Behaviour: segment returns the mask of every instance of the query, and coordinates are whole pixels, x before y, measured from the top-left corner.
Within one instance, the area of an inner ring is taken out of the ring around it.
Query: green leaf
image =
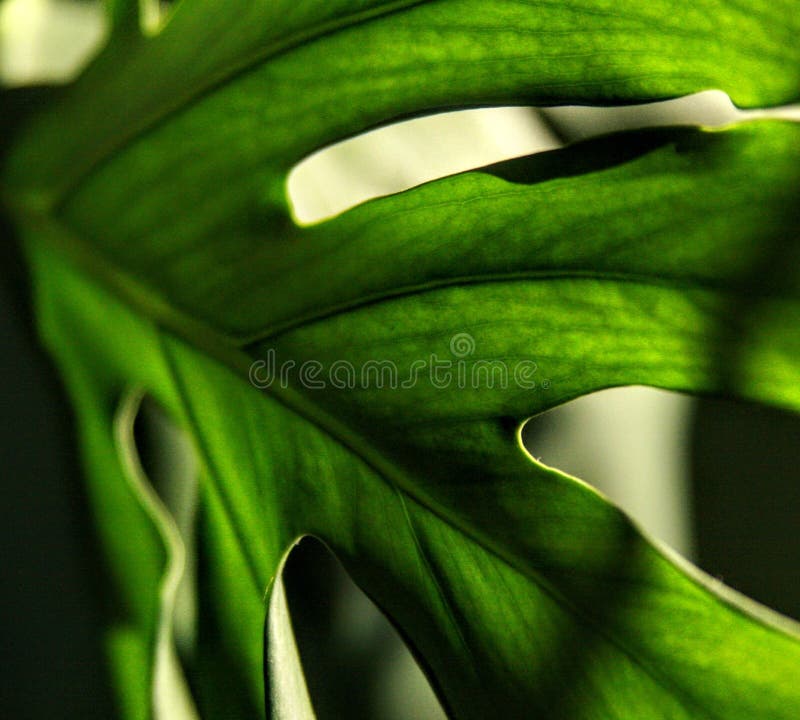
[[[188,191],[205,191],[214,176],[217,194],[215,219],[255,204],[282,205],[284,173],[307,153],[323,145],[395,117],[441,108],[491,104],[622,103],[682,95],[710,88],[724,89],[741,106],[779,105],[800,99],[800,49],[795,41],[800,25],[794,2],[702,0],[680,9],[667,0],[583,0],[569,4],[545,0],[280,0],[267,2],[195,0],[178,3],[164,30],[154,37],[118,38],[81,78],[67,97],[31,131],[12,162],[14,179],[40,202],[57,203],[91,171],[111,163],[120,170],[127,163],[133,174],[118,173],[113,192],[117,199],[138,198],[143,222],[149,213],[156,228],[175,211],[173,203],[157,203],[147,188],[179,185],[189,207],[198,208]],[[113,3],[119,16],[135,2]]]
[[[800,127],[763,121],[720,132],[675,129],[615,136],[443,180],[362,206],[314,229],[295,228],[286,209],[285,177],[292,164],[318,146],[404,114],[489,102],[634,101],[718,86],[746,105],[795,99],[800,62],[787,5],[704,2],[678,13],[669,3],[373,2],[222,4],[198,0],[180,3],[162,33],[146,39],[119,29],[102,57],[53,108],[28,125],[4,164],[4,195],[13,209],[31,261],[41,334],[57,359],[75,404],[99,533],[106,547],[120,614],[111,642],[126,719],[148,716],[169,617],[158,587],[178,548],[132,472],[130,440],[119,440],[139,392],[151,394],[191,435],[203,467],[198,549],[205,572],[198,582],[199,629],[195,653],[183,666],[200,717],[251,718],[268,708],[275,718],[311,717],[288,626],[279,573],[287,552],[302,534],[322,538],[409,640],[453,718],[768,718],[794,719],[800,710],[798,627],[738,596],[644,538],[625,516],[583,483],[532,461],[517,440],[524,418],[584,393],[614,385],[641,383],[684,391],[732,394],[800,410],[800,319],[797,247]],[[436,358],[454,363],[449,383],[423,374],[403,388],[362,381],[339,387],[327,373],[338,360],[360,369],[385,360],[403,375]],[[474,381],[481,361],[500,363],[513,374],[506,386]],[[302,381],[301,366],[318,362],[324,387]],[[263,372],[271,360],[287,369],[288,382]],[[262,676],[265,615],[270,673]]]

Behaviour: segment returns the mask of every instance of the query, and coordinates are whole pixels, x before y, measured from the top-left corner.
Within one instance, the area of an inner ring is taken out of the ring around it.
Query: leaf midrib
[[[29,211],[19,208],[23,221],[28,220],[33,227],[44,225],[54,230],[49,235],[58,238],[56,245],[107,288],[148,317],[224,362],[224,354],[215,351],[214,347],[238,350],[246,354],[256,350],[261,343],[317,322],[384,302],[451,287],[496,283],[580,279],[678,289],[725,293],[732,291],[722,280],[693,276],[661,275],[619,270],[602,271],[577,268],[547,268],[513,272],[478,273],[437,279],[415,284],[401,285],[361,296],[341,303],[336,303],[274,323],[251,333],[227,334],[177,308],[164,296],[130,272],[101,256],[96,248],[81,238],[77,230],[71,227],[65,220],[40,211]],[[794,301],[798,299],[789,289],[771,288],[758,292],[751,288],[751,296],[755,298],[767,297]]]
[[[388,301],[451,287],[497,283],[509,283],[530,281],[591,280],[690,290],[726,292],[725,283],[697,277],[659,276],[623,271],[595,271],[587,269],[542,269],[516,272],[476,274],[434,280],[424,283],[400,286],[360,297],[345,303],[331,305],[314,312],[298,316],[260,330],[256,333],[238,338],[237,342],[245,352],[257,350],[260,344],[277,337],[319,321]],[[782,294],[774,293],[768,297],[781,298]],[[793,295],[786,293],[786,299],[794,299]]]

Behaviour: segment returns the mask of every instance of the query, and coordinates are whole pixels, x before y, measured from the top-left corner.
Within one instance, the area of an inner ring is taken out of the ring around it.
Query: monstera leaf
[[[4,161],[3,192],[29,257],[41,334],[57,361],[74,403],[94,513],[116,599],[107,642],[124,718],[313,718],[293,640],[281,579],[283,560],[299,536],[322,539],[407,639],[453,719],[796,718],[800,713],[800,635],[795,625],[736,595],[644,537],[624,515],[584,483],[533,461],[518,441],[524,419],[582,394],[613,385],[644,384],[697,393],[729,394],[800,410],[800,320],[797,231],[800,224],[800,126],[763,120],[720,131],[667,129],[611,136],[445,179],[361,206],[313,228],[296,227],[286,202],[286,175],[296,162],[323,145],[409,114],[488,104],[629,103],[720,87],[743,107],[794,102],[800,93],[800,12],[794,2],[700,0],[688,6],[660,1],[304,0],[261,2],[182,0],[160,24],[141,31],[134,1],[109,6],[114,25],[107,46],[83,75],[20,129]],[[155,399],[189,435],[199,458],[199,515],[191,548],[177,520],[149,484],[137,455],[132,426],[144,396]],[[191,553],[198,557],[196,637],[182,663],[175,648],[177,587]]]

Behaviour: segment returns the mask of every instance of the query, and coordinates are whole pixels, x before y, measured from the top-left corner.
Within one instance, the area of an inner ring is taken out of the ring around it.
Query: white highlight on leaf
[[[196,555],[196,523],[199,500],[199,463],[196,451],[187,435],[160,406],[146,398],[140,408],[136,424],[142,423],[147,444],[148,460],[145,474],[175,523],[185,550],[184,572],[175,598],[173,632],[175,643],[180,652],[188,656],[194,651],[197,630]]]
[[[332,655],[337,661],[336,675],[344,676],[353,673],[360,676],[364,671],[364,658],[369,658],[370,669],[358,697],[347,697],[347,705],[353,707],[357,714],[388,720],[448,720],[446,715],[429,681],[406,642],[381,610],[356,583],[335,553],[325,542],[315,536],[304,536],[292,549],[287,560],[301,543],[305,550],[301,564],[293,566],[289,561],[288,578],[294,573],[304,573],[303,590],[313,589],[315,609],[305,607],[301,617],[315,628],[314,640],[301,645],[296,649],[308,674],[320,676]],[[286,594],[290,609],[299,599],[296,588]],[[324,586],[320,584],[318,572],[324,580]],[[315,617],[317,610],[322,614]]]
[[[725,92],[711,90],[667,101],[620,107],[565,106],[552,108],[512,107],[482,108],[443,113],[400,122],[373,130],[323,149],[305,158],[292,169],[287,180],[287,191],[294,218],[299,225],[311,225],[331,218],[366,201],[406,190],[424,183],[512,158],[560,148],[571,142],[623,130],[674,125],[716,127],[759,118],[777,118],[800,121],[800,105],[763,110],[738,110]]]
[[[35,84],[68,82],[78,74],[107,35],[107,19],[100,2],[71,2],[67,0],[4,0],[0,6],[0,84],[11,87]]]
[[[139,0],[139,11],[140,25],[142,32],[145,36],[151,37],[160,33],[164,28],[168,22],[171,16],[174,4],[173,2],[161,0]]]
[[[551,121],[568,141],[572,142],[615,132],[652,127],[681,126],[693,126],[717,128],[749,120],[770,118],[800,121],[800,105],[763,109],[739,110],[726,93],[719,90],[710,90],[665,101],[626,106],[610,107],[571,106],[543,108],[538,111]]]
[[[153,720],[200,720],[192,699],[175,648],[174,631],[175,608],[186,564],[186,550],[176,523],[145,475],[136,450],[134,435],[134,422],[144,396],[140,390],[130,391],[122,400],[114,420],[114,434],[119,457],[129,483],[164,541],[167,559],[159,594],[160,603],[153,674]]]
[[[284,557],[271,588],[268,612],[267,655],[272,705],[272,720],[315,720],[315,715],[308,692],[302,667],[294,636],[282,575],[286,557]]]
[[[693,553],[692,518],[689,497],[688,441],[686,436],[693,399],[689,396],[642,386],[607,389],[587,395],[552,409],[543,415],[531,419],[526,439],[531,431],[538,432],[528,444],[527,451],[540,462],[580,478],[599,490],[637,522],[647,533],[673,548],[683,556],[691,558]]]
[[[560,472],[572,473],[586,446],[573,454],[568,446],[580,431],[598,434],[601,441],[613,443],[605,448],[617,462],[625,465],[626,471],[621,483],[623,496],[619,496],[620,488],[609,485],[610,479],[619,484],[620,476],[606,474],[617,471],[613,468],[594,468],[583,474],[592,482],[573,477],[574,481],[590,487],[603,494],[610,492],[618,497],[610,497],[629,515],[659,552],[702,586],[706,587],[730,606],[739,609],[768,625],[791,635],[800,634],[800,623],[769,608],[738,592],[693,564],[678,542],[668,543],[653,514],[658,512],[658,492],[648,500],[651,508],[642,513],[636,504],[646,497],[641,492],[641,486],[651,489],[653,480],[642,463],[648,455],[647,465],[651,470],[667,457],[671,471],[658,479],[658,483],[668,485],[676,480],[674,473],[678,467],[670,449],[671,443],[682,442],[692,397],[644,386],[629,386],[608,389],[579,398],[526,421],[519,426],[517,433],[517,446],[536,462],[551,467],[558,464]],[[531,444],[525,442],[525,427],[547,416],[557,419],[555,427]],[[645,431],[641,436],[634,430],[635,422],[647,417]],[[567,428],[567,436],[560,438],[553,445],[552,438],[560,432],[559,421]],[[664,434],[666,441],[658,440],[653,448],[653,431]],[[639,501],[624,496],[638,486]],[[620,430],[614,427],[619,420],[620,413],[628,415]],[[681,473],[686,473],[685,460],[680,457]],[[620,436],[627,429],[628,433],[622,446]],[[603,428],[612,428],[609,435],[603,436]],[[569,416],[584,414],[583,420]],[[546,452],[546,457],[540,457],[539,452]],[[678,489],[683,481],[678,478]]]
[[[443,113],[401,122],[371,131],[328,147],[308,157],[293,168],[288,178],[288,194],[295,219],[302,226],[329,218],[370,199],[402,191],[426,182],[502,160],[561,147],[561,143],[542,117],[527,108],[486,108]]]

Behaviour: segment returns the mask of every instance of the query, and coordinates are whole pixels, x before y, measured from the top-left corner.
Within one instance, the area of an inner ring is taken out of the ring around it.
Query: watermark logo
[[[452,355],[457,358],[462,359],[467,357],[473,355],[476,349],[476,343],[473,337],[466,333],[458,333],[452,337],[449,344]]]
[[[425,358],[412,359],[404,365],[385,359],[369,359],[357,364],[343,358],[327,363],[312,359],[300,363],[291,359],[280,361],[275,349],[268,349],[264,357],[252,363],[249,374],[251,384],[261,390],[275,385],[285,388],[296,383],[309,390],[365,390],[370,389],[409,390],[424,382],[441,391],[451,388],[478,390],[515,387],[523,390],[550,389],[550,379],[538,379],[538,365],[532,360],[524,359],[511,364],[503,360],[476,358],[477,344],[473,336],[467,333],[458,333],[449,340],[450,357],[441,357],[434,353]]]

